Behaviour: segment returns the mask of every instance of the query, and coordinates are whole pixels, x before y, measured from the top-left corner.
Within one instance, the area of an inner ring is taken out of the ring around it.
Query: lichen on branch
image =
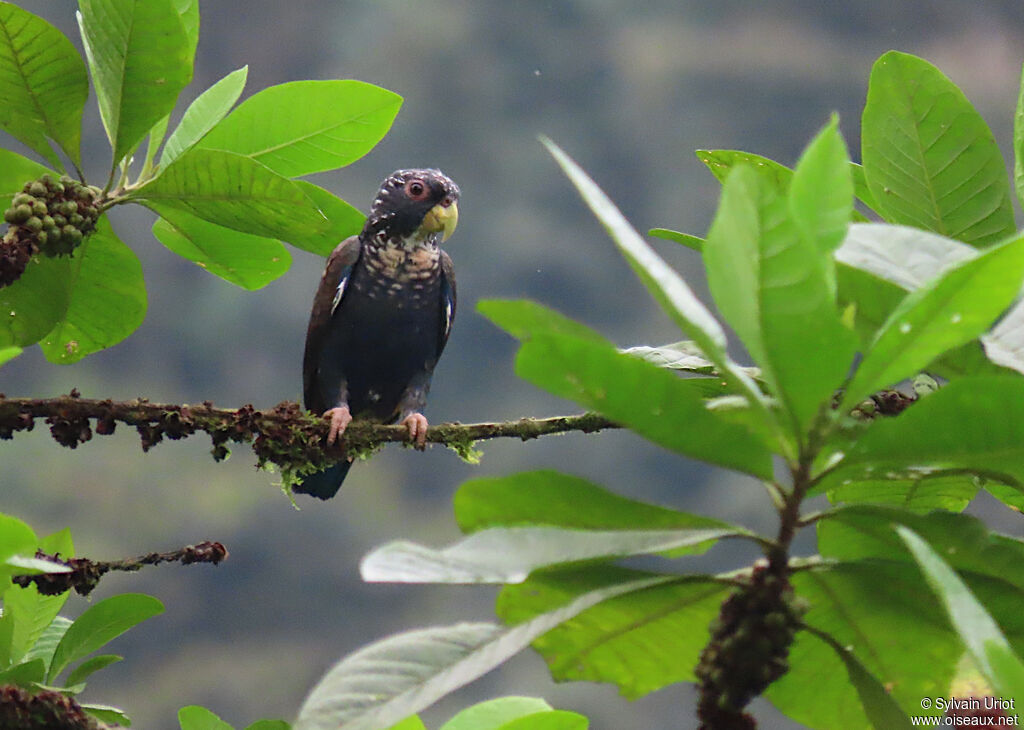
[[[285,401],[265,411],[248,404],[236,409],[216,408],[209,400],[197,405],[152,403],[142,398],[126,401],[86,399],[74,389],[69,395],[53,398],[11,398],[0,394],[0,439],[11,439],[15,432],[32,430],[37,419],[44,419],[55,441],[72,449],[92,439],[93,434],[106,435],[113,433],[118,422],[136,429],[145,452],[164,439],[177,440],[201,431],[210,435],[214,460],[223,460],[229,453],[228,443],[250,443],[261,468],[273,463],[283,474],[303,474],[325,468],[347,456],[367,455],[389,442],[409,442],[406,427],[354,421],[336,446],[326,447],[328,421],[304,410],[295,402]],[[465,458],[473,458],[473,442],[506,436],[527,440],[545,435],[574,431],[591,432],[620,426],[597,414],[585,414],[544,418],[525,418],[507,422],[467,424],[445,423],[428,428],[427,442],[448,446]]]

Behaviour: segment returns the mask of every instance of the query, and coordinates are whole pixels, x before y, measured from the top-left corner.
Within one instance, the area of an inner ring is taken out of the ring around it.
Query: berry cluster
[[[746,730],[754,727],[753,719],[742,711],[745,706],[788,670],[787,655],[800,621],[801,609],[786,576],[767,564],[760,564],[755,567],[749,583],[735,592],[722,603],[719,616],[710,627],[711,637],[702,654],[695,672],[700,684],[698,712],[703,728]]]
[[[31,256],[38,252],[51,256],[70,255],[88,234],[94,230],[100,212],[96,204],[99,191],[67,176],[56,179],[45,173],[40,179],[26,183],[22,191],[14,196],[11,206],[4,211],[4,219],[10,226],[0,245],[0,286],[12,283],[21,275]]]

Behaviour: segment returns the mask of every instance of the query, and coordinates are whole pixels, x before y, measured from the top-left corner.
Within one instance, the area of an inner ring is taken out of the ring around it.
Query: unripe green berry
[[[52,216],[56,227],[61,228],[68,223],[64,215],[57,213]]]
[[[38,181],[36,181],[31,183],[27,192],[35,197],[40,198],[47,195],[47,189],[45,185]]]
[[[47,231],[41,231],[36,235],[37,241],[38,246],[45,246],[49,238],[49,235]]]
[[[18,193],[13,200],[13,205],[17,206],[24,204],[30,205],[34,202],[35,198],[27,193]]]
[[[23,223],[31,217],[33,212],[30,205],[23,203],[15,207],[14,223]]]
[[[64,201],[61,205],[60,213],[61,211],[67,218],[73,214],[77,213],[78,209],[78,205],[73,201]]]
[[[40,217],[47,215],[48,211],[48,208],[45,202],[37,199],[31,205],[33,215]]]
[[[68,216],[69,223],[79,229],[84,221],[83,216],[76,212]]]
[[[43,215],[42,220],[43,230],[51,229],[55,228],[55,223],[53,218],[48,215]]]
[[[81,233],[73,226],[69,224],[65,224],[61,229],[62,235],[68,238],[72,238],[76,233],[81,237]]]
[[[23,224],[24,227],[34,233],[39,233],[42,229],[42,222],[40,218],[35,216],[30,216]]]

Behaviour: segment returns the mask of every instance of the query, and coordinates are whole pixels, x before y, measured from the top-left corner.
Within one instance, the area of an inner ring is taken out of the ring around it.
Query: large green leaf
[[[287,248],[277,240],[240,232],[214,224],[179,210],[167,209],[162,212],[168,217],[156,220],[152,229],[154,236],[168,249],[229,282],[250,290],[261,288],[287,271],[291,263],[291,256]]]
[[[34,161],[6,149],[0,149],[0,199],[6,207],[11,202],[6,199],[13,197],[16,193],[21,192],[25,183],[37,179],[47,173],[54,175],[52,170]]]
[[[996,377],[959,378],[916,403],[896,418],[877,419],[851,447],[824,485],[829,488],[848,480],[887,478],[915,478],[949,472],[960,473],[967,472],[995,479],[1019,488],[1024,488],[1024,381],[1016,377]]]
[[[727,421],[705,408],[701,390],[671,372],[634,357],[620,353],[609,343],[590,337],[585,338],[562,334],[550,334],[565,319],[554,313],[549,327],[538,326],[535,334],[523,344],[516,359],[516,371],[519,376],[555,394],[575,401],[629,427],[654,442],[683,454],[766,478],[771,476],[770,454],[763,444],[745,427]],[[512,319],[521,308],[504,306],[503,302],[491,301],[480,305],[480,310],[499,325]],[[533,321],[519,320],[518,326],[530,326]],[[544,311],[537,307],[531,313],[531,317]]]
[[[935,510],[945,510],[959,512],[965,509],[980,488],[977,479],[969,476],[950,476],[922,477],[904,480],[879,478],[860,481],[851,481],[829,489],[827,498],[834,503],[840,503],[888,505],[919,513],[925,513]],[[1018,497],[1022,496],[1018,492],[1011,490]]]
[[[183,211],[213,223],[246,233],[286,240],[315,234],[327,227],[328,222],[299,185],[251,159],[231,152],[196,148],[181,156],[155,179],[133,192],[131,197],[153,209],[162,216],[166,210]]]
[[[369,582],[484,584],[521,583],[534,571],[570,563],[589,561],[606,561],[635,556],[668,553],[728,537],[749,537],[751,533],[741,528],[698,528],[667,530],[642,529],[594,530],[568,529],[545,526],[524,526],[486,529],[472,534],[439,551],[410,541],[393,541],[378,547],[364,557],[359,567],[363,580]]]
[[[814,631],[815,636],[829,645],[843,663],[851,683],[857,691],[864,712],[870,720],[874,728],[884,728],[888,730],[906,730],[913,726],[909,719],[892,697],[888,690],[873,676],[867,670],[854,654],[826,633]]]
[[[799,572],[791,580],[797,595],[810,606],[802,621],[829,635],[882,684],[892,688],[891,695],[907,713],[922,714],[920,699],[944,694],[963,651],[935,603],[920,600],[926,586],[912,563],[867,560],[839,564],[828,569]],[[857,689],[850,683],[844,664],[829,645],[805,632],[798,635],[789,655],[790,671],[767,689],[766,697],[788,716],[811,727],[833,730],[863,730],[868,724]]]
[[[11,622],[10,662],[19,662],[26,654],[56,617],[67,598],[67,593],[51,596],[41,595],[33,583],[25,587],[10,585],[2,595],[3,601],[3,622]]]
[[[293,730],[374,730],[394,724],[489,671],[526,647],[539,636],[568,621],[596,605],[619,596],[630,595],[666,581],[664,577],[646,577],[602,587],[586,593],[554,609],[507,629],[489,623],[467,623],[408,631],[369,645],[343,659],[330,669],[305,699]]]
[[[780,195],[749,167],[740,165],[732,172],[723,187],[720,205],[706,241],[703,253],[710,288],[720,312],[735,329],[779,399],[787,406],[796,435],[805,433],[818,412],[829,403],[848,372],[855,351],[855,338],[841,323],[835,302],[833,262],[823,244],[800,235],[789,215],[786,197]]]
[[[795,169],[788,196],[789,214],[800,234],[813,248],[828,256],[843,241],[852,216],[854,188],[850,168],[849,155],[844,141],[838,130],[838,118],[834,116],[832,120],[815,138],[802,155]],[[829,282],[833,298],[835,282],[833,278]],[[830,264],[826,268],[828,276],[834,274]]]
[[[181,708],[178,713],[178,719],[181,730],[234,730],[232,726],[219,718],[216,714],[204,707],[192,705]]]
[[[725,331],[707,308],[699,301],[685,281],[643,240],[618,209],[597,185],[569,156],[550,140],[543,138],[543,142],[594,214],[598,218],[634,271],[669,316],[696,344],[709,360],[713,362],[722,378],[736,386],[763,420],[769,424],[775,423],[765,399],[756,385],[727,354]]]
[[[266,88],[249,98],[210,131],[200,143],[202,148],[226,150],[248,156],[287,177],[295,177],[345,166],[363,156],[379,142],[388,131],[402,103],[402,97],[380,87],[354,80],[327,80],[323,81],[296,81]]]
[[[79,616],[67,629],[56,648],[49,668],[48,679],[52,681],[71,663],[83,658],[139,623],[163,612],[163,604],[158,600],[146,594],[118,594],[94,604]]]
[[[947,270],[942,275],[907,295],[882,326],[866,353],[845,393],[842,408],[850,408],[861,399],[923,369],[938,356],[979,336],[1008,306],[1019,292],[1024,274],[1024,235],[988,249],[978,256]]]
[[[1015,232],[1005,164],[990,129],[957,86],[932,65],[912,55],[891,51],[880,57],[872,69],[862,121],[862,157],[866,179],[880,213],[889,222],[912,225],[979,246],[989,245]]]
[[[0,98],[0,127],[27,145],[57,167],[63,166],[46,138],[54,139],[76,164],[81,164],[80,147],[82,113],[88,94],[88,80],[84,62],[69,40],[56,28],[43,19],[6,1],[0,4]]]
[[[461,530],[470,533],[489,528],[523,525],[544,525],[583,529],[665,529],[682,528],[709,529],[730,527],[725,522],[634,500],[615,494],[585,479],[551,470],[537,470],[500,477],[483,477],[469,480],[460,486],[453,500],[456,519]]]
[[[719,182],[724,182],[733,168],[744,163],[752,167],[779,192],[785,192],[789,187],[793,173],[791,169],[767,157],[739,150],[697,150],[696,155],[700,161],[704,163]],[[862,166],[852,162],[847,162],[857,198],[869,209],[874,209],[873,199],[865,183]],[[855,211],[851,211],[852,220],[867,221],[866,217]],[[694,243],[688,239],[681,240],[666,236],[661,236],[687,244]]]
[[[87,355],[118,343],[137,329],[145,317],[147,302],[141,264],[135,253],[116,236],[106,217],[99,221],[97,228],[76,251],[70,262],[69,283],[70,298],[63,316],[39,344],[50,362],[70,364]]]
[[[102,120],[112,147],[114,166],[130,154],[154,125],[171,111],[180,92],[192,78],[191,56],[193,48],[173,0],[80,0],[79,24],[96,91]]]
[[[3,365],[22,354],[23,350],[21,347],[15,346],[10,346],[0,347],[0,366]]]
[[[460,711],[438,730],[500,730],[507,723],[518,718],[552,710],[548,703],[540,698],[511,696],[498,698],[482,702]]]
[[[1005,690],[988,659],[988,649],[991,644],[1010,651],[1009,643],[996,623],[957,574],[924,539],[906,526],[897,526],[895,530],[914,556],[932,590],[938,595],[948,614],[951,622],[960,635],[975,664],[982,673],[1003,696],[1007,696]],[[1024,697],[1019,697],[1017,701],[1024,701]]]
[[[1024,207],[1024,66],[1022,71],[1017,104],[1014,120],[1014,180],[1016,193],[1019,201]]]
[[[613,682],[627,698],[634,699],[671,684],[695,680],[693,669],[709,636],[708,627],[719,611],[720,604],[732,589],[728,584],[711,580],[708,576],[680,576],[662,585],[657,585],[603,602],[537,639],[532,646],[544,657],[555,681]],[[514,623],[528,620],[589,592],[643,578],[649,574],[610,565],[601,565],[544,572],[533,576],[524,583],[505,587],[499,596],[496,611],[505,622]]]
[[[587,730],[589,722],[585,716],[574,712],[559,710],[544,711],[517,718],[501,726],[499,730]]]
[[[53,259],[37,255],[29,263],[25,271],[17,281],[0,289],[0,346],[25,346],[34,344],[46,336],[65,316],[70,298],[70,261],[66,259]]]
[[[195,144],[219,122],[220,122],[239,98],[246,83],[248,66],[244,66],[229,74],[214,84],[193,101],[187,109],[178,125],[167,140],[160,158],[160,166],[167,166]]]
[[[956,569],[972,576],[988,576],[1024,589],[1024,541],[990,532],[980,520],[971,516],[939,511],[923,515],[883,506],[851,505],[834,511],[818,523],[818,544],[822,555],[834,560],[900,560],[909,563],[915,559],[893,529],[894,525],[903,525],[920,535],[945,556],[947,561]]]
[[[289,242],[298,248],[327,257],[340,242],[351,236],[359,234],[365,223],[366,216],[354,207],[329,191],[305,180],[294,181],[319,210],[328,222],[322,230],[306,235],[293,235]]]

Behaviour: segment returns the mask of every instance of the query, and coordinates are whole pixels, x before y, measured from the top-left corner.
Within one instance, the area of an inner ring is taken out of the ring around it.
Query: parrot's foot
[[[402,423],[407,429],[409,433],[409,439],[414,445],[417,450],[424,450],[426,443],[426,437],[428,426],[428,422],[425,416],[418,412],[414,412],[405,418]]]
[[[344,432],[351,421],[352,417],[348,406],[340,406],[328,410],[323,414],[325,418],[330,417],[330,426],[327,441],[327,445],[334,445],[337,440]]]

